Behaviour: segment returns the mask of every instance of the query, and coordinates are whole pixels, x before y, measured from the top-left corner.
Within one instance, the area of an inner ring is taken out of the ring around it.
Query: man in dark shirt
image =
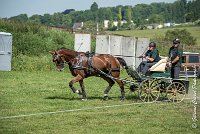
[[[170,70],[171,72],[171,78],[176,79],[180,78],[179,77],[180,70],[182,62],[182,56],[183,50],[180,46],[180,40],[178,39],[174,39],[173,42],[173,46],[169,49],[169,53],[168,57],[169,57],[168,61],[168,65],[172,68]]]
[[[148,61],[143,61],[139,66],[137,70],[143,74],[144,76],[148,71],[148,69],[158,62],[160,60],[159,53],[159,52],[156,48],[156,43],[154,42],[150,42],[149,45],[149,49],[145,54],[145,55],[138,57],[141,58],[146,58],[147,60]]]

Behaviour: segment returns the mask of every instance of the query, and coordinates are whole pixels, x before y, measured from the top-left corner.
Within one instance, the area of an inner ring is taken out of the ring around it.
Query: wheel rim
[[[151,79],[153,80],[149,79],[151,80],[145,80],[142,82],[141,83],[139,89],[139,95],[140,99],[144,102],[153,102],[157,100],[159,98],[160,90],[158,82],[156,79]]]
[[[179,103],[183,101],[185,97],[186,93],[186,90],[184,84],[183,84],[179,82],[174,82],[168,86],[167,89],[167,97],[171,102],[175,102]]]

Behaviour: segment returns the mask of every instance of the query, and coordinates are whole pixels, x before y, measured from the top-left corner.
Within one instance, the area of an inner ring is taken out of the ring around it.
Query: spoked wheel
[[[159,84],[157,79],[148,79],[150,80],[145,80],[140,83],[139,90],[139,95],[140,99],[144,102],[152,102],[156,101],[159,97],[160,93],[160,89]]]
[[[180,82],[175,82],[171,83],[167,88],[167,92],[166,90],[167,94],[167,97],[170,101],[179,103],[182,102],[185,97],[186,93],[186,90],[184,84]]]
[[[164,81],[162,81],[158,84],[160,84],[160,97],[163,99],[167,98],[166,87],[165,83],[166,84]]]
[[[138,85],[135,81],[127,79],[126,80],[124,83],[124,88],[129,90],[129,95],[130,95],[132,100],[138,100]]]

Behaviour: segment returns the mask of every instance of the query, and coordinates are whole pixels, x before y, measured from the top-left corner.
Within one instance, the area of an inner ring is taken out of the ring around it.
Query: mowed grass
[[[135,98],[133,94],[126,89],[127,100],[123,102],[120,101],[120,92],[119,87],[115,84],[110,93],[111,100],[105,101],[102,99],[103,91],[107,85],[105,81],[96,77],[92,77],[85,79],[85,83],[88,99],[87,101],[81,101],[79,96],[71,92],[68,86],[68,82],[73,78],[70,73],[66,72],[18,72],[13,71],[9,72],[0,72],[0,134],[48,134],[52,133],[61,134],[82,134],[86,133],[93,134],[143,134],[150,133],[158,134],[162,133],[166,134],[170,133],[179,134],[200,134],[200,121],[197,122],[198,128],[192,128],[192,116],[194,112],[194,105],[191,100],[184,100],[181,104],[176,104],[165,102],[146,104]],[[79,111],[64,112],[48,114],[48,112],[52,112],[79,109],[83,109],[85,108],[92,108],[87,110]],[[29,115],[31,114],[37,114],[32,116],[11,118],[1,118],[4,117],[24,115]],[[198,100],[197,111],[197,119],[200,120],[200,109],[199,105],[200,103]],[[197,94],[200,95],[200,79],[197,82]],[[188,97],[194,97],[191,87]],[[104,106],[112,106],[117,105],[114,107],[107,108]],[[78,83],[74,86],[78,87]],[[38,113],[45,113],[41,115]],[[96,108],[98,107],[104,107],[102,108]]]
[[[191,35],[197,39],[197,46],[200,46],[200,27],[179,27],[175,28],[170,28],[160,29],[156,29],[148,30],[150,29],[144,30],[132,30],[120,31],[110,32],[108,33],[113,33],[115,34],[127,36],[142,37],[142,38],[144,37],[153,39],[157,38],[164,37],[166,32],[169,30],[180,29],[180,30],[185,29],[189,32],[191,33]]]

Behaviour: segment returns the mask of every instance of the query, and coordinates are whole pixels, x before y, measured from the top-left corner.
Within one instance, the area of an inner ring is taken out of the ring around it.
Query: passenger
[[[155,64],[160,60],[159,53],[159,52],[156,48],[156,43],[154,42],[150,42],[149,44],[149,48],[145,54],[141,56],[138,57],[141,58],[145,58],[148,60],[146,61],[142,61],[138,68],[137,67],[137,71],[142,73],[142,75],[146,75],[147,71],[148,73],[149,68],[153,66]]]
[[[170,69],[171,73],[170,71],[171,75],[171,78],[175,79],[179,79],[179,75],[182,62],[182,58],[183,50],[180,46],[180,40],[178,39],[174,39],[173,41],[173,45],[169,50],[168,61],[168,65],[172,68]]]

